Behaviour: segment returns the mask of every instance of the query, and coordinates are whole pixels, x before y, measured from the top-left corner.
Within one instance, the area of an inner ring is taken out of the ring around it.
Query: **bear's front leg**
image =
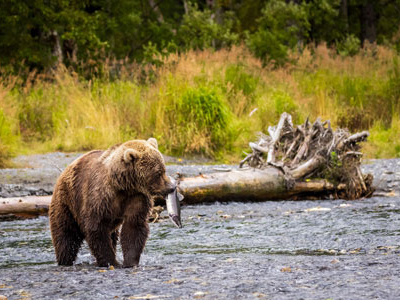
[[[146,241],[149,233],[149,227],[147,223],[147,214],[145,215],[137,215],[126,218],[122,226],[121,235],[121,244],[124,258],[123,267],[129,267],[138,266],[141,254],[145,246]]]

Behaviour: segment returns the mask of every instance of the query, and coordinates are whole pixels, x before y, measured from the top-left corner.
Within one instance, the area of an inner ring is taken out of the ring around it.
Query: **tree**
[[[279,64],[283,63],[287,58],[288,50],[293,49],[297,46],[301,47],[301,44],[307,39],[310,26],[305,5],[300,5],[290,2],[288,3],[283,0],[273,1],[268,2],[262,11],[262,15],[258,20],[258,29],[252,34],[248,34],[247,39],[247,43],[250,49],[259,57],[267,62],[272,60]]]

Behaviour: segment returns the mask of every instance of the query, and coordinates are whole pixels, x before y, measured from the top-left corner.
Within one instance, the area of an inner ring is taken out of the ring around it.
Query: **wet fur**
[[[123,266],[130,267],[138,264],[149,233],[147,218],[153,203],[153,198],[157,196],[165,197],[174,188],[165,173],[165,166],[162,156],[151,141],[134,140],[123,144],[114,146],[105,151],[92,151],[79,158],[66,168],[57,181],[54,191],[49,212],[51,233],[57,261],[59,265],[72,265],[76,258],[82,243],[85,238],[99,266],[117,266],[116,255],[116,245],[120,237],[124,260]],[[120,235],[118,230],[122,224]]]

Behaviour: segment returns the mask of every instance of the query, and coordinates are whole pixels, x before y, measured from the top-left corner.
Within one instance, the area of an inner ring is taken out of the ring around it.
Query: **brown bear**
[[[149,230],[147,219],[155,197],[165,197],[176,189],[166,175],[165,164],[162,156],[158,149],[156,140],[152,138],[147,141],[143,140],[133,140],[112,147],[105,151],[96,150],[83,155],[66,168],[57,180],[49,209],[50,225],[51,233],[57,261],[59,265],[72,265],[76,258],[81,245],[85,239],[99,266],[117,266],[116,255],[116,247],[119,236],[119,228],[122,223],[120,238],[123,255],[123,267],[137,266],[148,236]]]

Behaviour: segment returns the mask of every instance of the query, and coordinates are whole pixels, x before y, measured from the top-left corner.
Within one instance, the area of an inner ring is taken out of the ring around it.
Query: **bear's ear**
[[[140,153],[137,150],[130,148],[126,150],[125,150],[123,158],[126,163],[129,163],[141,157]]]
[[[154,138],[150,138],[146,141],[156,149],[158,149],[158,143],[156,139]]]

